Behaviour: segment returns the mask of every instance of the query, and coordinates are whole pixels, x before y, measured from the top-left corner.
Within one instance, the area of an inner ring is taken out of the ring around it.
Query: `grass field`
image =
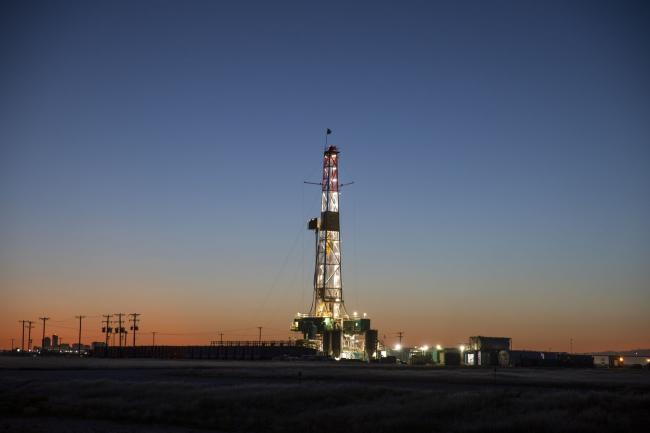
[[[607,369],[568,370],[547,369],[451,369],[308,362],[255,362],[120,360],[0,357],[0,432],[189,432],[209,430],[227,432],[402,432],[439,431],[462,432],[494,431],[505,432],[607,432],[637,429],[646,430],[650,423],[650,374],[649,370]]]

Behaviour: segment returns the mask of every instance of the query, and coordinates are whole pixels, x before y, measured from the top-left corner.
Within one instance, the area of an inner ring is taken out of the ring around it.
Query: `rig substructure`
[[[291,326],[291,330],[302,333],[301,344],[319,350],[322,354],[336,358],[371,360],[377,356],[378,331],[370,328],[370,320],[366,315],[348,314],[344,305],[341,266],[341,244],[339,214],[339,194],[341,187],[338,171],[339,151],[335,146],[328,146],[324,152],[321,187],[321,211],[320,218],[309,219],[308,229],[315,232],[315,267],[313,284],[314,288],[313,300],[309,313],[305,314],[298,313]]]

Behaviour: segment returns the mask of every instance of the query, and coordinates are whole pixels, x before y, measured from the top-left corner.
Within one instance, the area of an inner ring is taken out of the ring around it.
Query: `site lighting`
[[[401,344],[397,344],[394,346],[394,350],[397,351],[401,351],[402,347]]]
[[[436,345],[436,350],[440,351],[441,349],[442,351],[442,346],[439,344]]]
[[[464,345],[460,345],[459,348],[461,352],[464,352],[465,351],[465,347]]]
[[[619,361],[622,362],[624,361],[624,358],[623,357],[619,357]]]
[[[425,345],[420,348],[424,351],[427,351],[429,348],[429,346],[427,345]]]

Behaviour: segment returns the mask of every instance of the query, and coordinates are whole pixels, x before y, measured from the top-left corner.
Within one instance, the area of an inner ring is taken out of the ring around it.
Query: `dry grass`
[[[119,421],[135,427],[151,423],[160,427],[175,426],[212,429],[230,432],[327,432],[344,430],[348,432],[442,431],[459,432],[495,431],[504,432],[598,432],[643,429],[650,424],[650,396],[647,372],[638,372],[622,381],[620,373],[609,371],[616,380],[606,380],[608,371],[574,371],[577,381],[559,383],[569,375],[563,371],[515,370],[504,372],[503,384],[494,385],[487,382],[491,372],[466,370],[380,369],[309,364],[222,364],[199,367],[195,365],[177,364],[175,368],[160,367],[155,373],[146,368],[136,371],[125,368],[105,379],[106,370],[100,369],[76,379],[77,372],[70,372],[59,380],[62,371],[57,369],[34,372],[10,369],[0,370],[0,415],[37,419],[41,417],[75,419]],[[297,380],[297,368],[303,372],[301,384]],[[585,378],[592,377],[592,387]]]

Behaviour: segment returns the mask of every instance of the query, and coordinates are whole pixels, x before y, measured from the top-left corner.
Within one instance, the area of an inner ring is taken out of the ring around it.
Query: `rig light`
[[[396,344],[394,347],[394,350],[397,351],[401,351],[402,347],[400,344]]]

